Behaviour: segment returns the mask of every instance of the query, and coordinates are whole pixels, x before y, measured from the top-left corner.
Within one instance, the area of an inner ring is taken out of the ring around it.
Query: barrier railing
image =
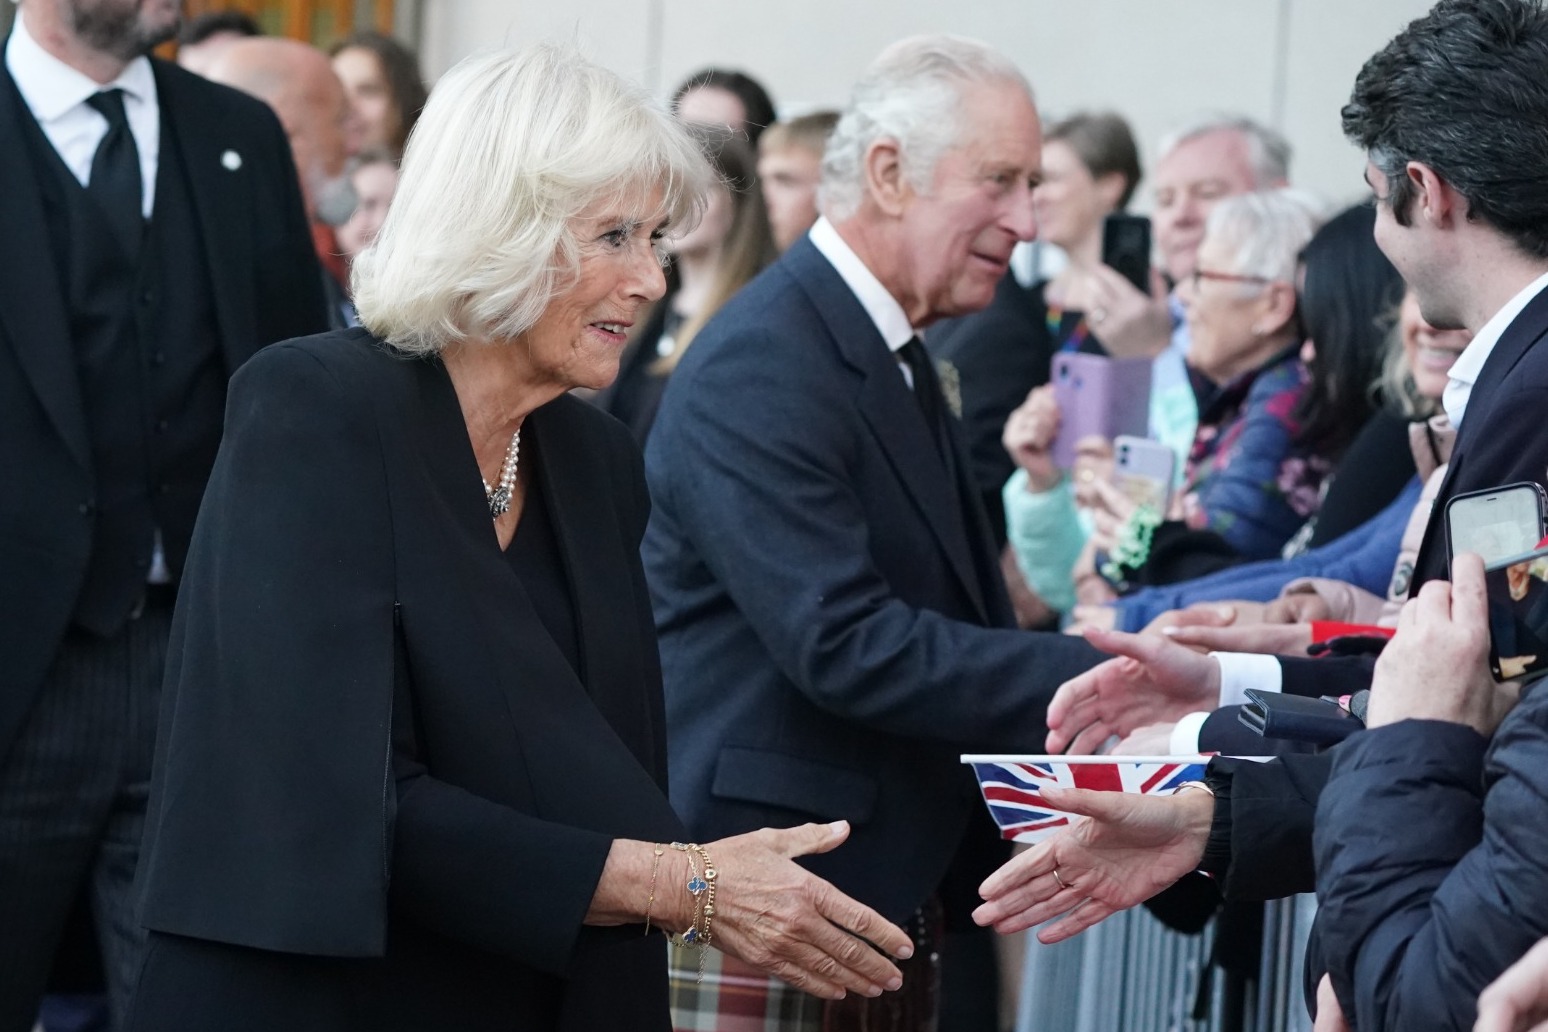
[[[1306,941],[1315,912],[1314,898],[1302,895],[1266,906],[1260,976],[1247,984],[1247,999],[1229,998],[1226,978],[1209,978],[1209,1017],[1196,1021],[1192,1015],[1213,948],[1213,925],[1197,936],[1170,931],[1141,907],[1112,917],[1073,940],[1047,947],[1029,937],[1016,1025],[1018,1032],[1312,1032],[1302,993],[1302,969]]]

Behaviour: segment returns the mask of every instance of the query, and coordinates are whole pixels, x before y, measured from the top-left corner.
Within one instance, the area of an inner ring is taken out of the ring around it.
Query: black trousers
[[[132,890],[149,788],[158,703],[171,619],[170,600],[155,592],[141,613],[114,636],[103,638],[72,627],[18,736],[0,765],[0,1032],[30,1032],[62,932],[79,893],[87,891],[98,931],[114,1020],[121,1021],[143,948],[144,934],[135,918]]]

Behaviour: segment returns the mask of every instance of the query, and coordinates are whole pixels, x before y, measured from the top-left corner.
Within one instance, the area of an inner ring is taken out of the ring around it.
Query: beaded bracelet
[[[1108,560],[1099,567],[1100,574],[1121,591],[1127,587],[1127,580],[1130,573],[1138,573],[1149,559],[1154,533],[1164,520],[1158,508],[1148,504],[1142,504],[1134,510],[1119,530],[1116,541],[1108,556]]]
[[[710,944],[711,926],[714,910],[716,869],[703,846],[696,843],[672,842],[671,848],[684,853],[688,859],[690,874],[686,887],[694,902],[694,911],[691,925],[686,931],[672,940],[676,946],[696,948],[699,952],[699,979],[702,983],[705,967],[705,951]],[[699,861],[702,857],[703,873],[701,877]]]

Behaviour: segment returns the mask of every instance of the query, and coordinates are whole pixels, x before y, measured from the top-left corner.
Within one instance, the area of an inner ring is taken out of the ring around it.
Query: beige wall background
[[[1283,131],[1295,146],[1294,180],[1331,201],[1352,201],[1361,195],[1363,159],[1340,135],[1338,112],[1363,61],[1410,20],[1428,9],[1431,0],[772,0],[421,0],[421,54],[431,76],[480,48],[548,39],[571,41],[602,63],[664,95],[692,71],[710,64],[743,69],[765,83],[784,114],[841,104],[854,77],[884,45],[906,34],[943,30],[988,40],[1017,61],[1032,81],[1045,116],[1057,117],[1080,109],[1111,108],[1131,119],[1147,158],[1166,129],[1201,108],[1243,111]]]

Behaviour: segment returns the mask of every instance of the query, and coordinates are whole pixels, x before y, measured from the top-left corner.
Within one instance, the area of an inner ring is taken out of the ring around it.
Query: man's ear
[[[898,142],[889,138],[881,138],[872,142],[865,153],[865,176],[866,192],[881,211],[888,215],[895,216],[901,215],[913,190],[903,173],[901,152]]]
[[[1465,221],[1469,210],[1468,201],[1446,180],[1436,173],[1434,169],[1422,162],[1410,161],[1405,168],[1405,172],[1414,190],[1414,197],[1411,203],[1410,217],[1423,220],[1439,228],[1447,227],[1458,221]]]
[[[1277,331],[1292,321],[1297,305],[1297,294],[1293,283],[1275,282],[1269,285],[1261,297],[1261,315],[1254,323],[1254,332],[1263,335]]]

